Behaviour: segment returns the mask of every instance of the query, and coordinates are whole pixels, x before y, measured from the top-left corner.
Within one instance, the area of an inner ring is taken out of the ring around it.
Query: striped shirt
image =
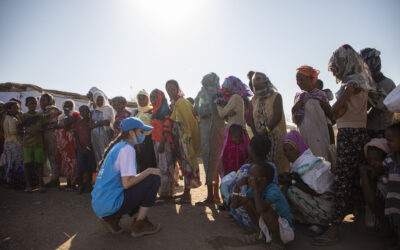
[[[389,181],[388,186],[388,192],[386,197],[385,206],[385,215],[400,214],[400,162],[396,162],[395,153],[390,153],[383,162],[383,165],[387,172]]]

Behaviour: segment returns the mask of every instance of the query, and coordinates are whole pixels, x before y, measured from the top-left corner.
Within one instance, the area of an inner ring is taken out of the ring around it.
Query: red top
[[[90,144],[90,133],[91,131],[88,123],[82,119],[75,122],[72,128],[73,132],[78,136],[81,147],[84,148],[88,147]]]

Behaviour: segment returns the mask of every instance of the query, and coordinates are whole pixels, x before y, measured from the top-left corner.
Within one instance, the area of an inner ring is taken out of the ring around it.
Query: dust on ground
[[[28,195],[21,190],[14,190],[0,187],[0,249],[158,249],[218,249],[247,250],[266,249],[266,245],[261,242],[254,244],[247,244],[243,242],[245,231],[233,219],[228,212],[221,212],[215,207],[204,207],[194,206],[195,202],[203,200],[207,194],[206,187],[202,187],[192,190],[192,204],[182,205],[167,203],[152,208],[149,217],[151,221],[161,223],[162,227],[160,233],[140,238],[131,238],[130,233],[132,218],[126,215],[121,220],[121,225],[125,231],[118,235],[112,235],[99,223],[91,208],[90,202],[91,198],[89,193],[78,195],[73,192],[61,191],[53,187],[43,194],[36,192]],[[338,249],[342,250],[353,249],[384,249],[386,242],[376,232],[360,230],[356,223],[348,223],[343,226],[341,244],[327,247],[315,247],[310,244],[312,238],[307,235],[306,227],[302,225],[296,225],[294,241],[287,245],[287,249],[300,249],[305,250],[324,249],[329,250]],[[178,194],[183,191],[182,182],[176,190]],[[201,165],[201,176],[204,184],[204,171]]]

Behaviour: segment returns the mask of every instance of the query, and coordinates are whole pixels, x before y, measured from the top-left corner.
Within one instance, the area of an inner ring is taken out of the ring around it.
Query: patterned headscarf
[[[225,79],[221,87],[218,91],[217,97],[215,101],[214,102],[219,105],[224,107],[228,102],[230,98],[226,94],[229,89],[233,96],[233,94],[237,94],[241,96],[244,100],[246,105],[247,102],[248,104],[248,97],[253,96],[253,92],[238,78],[234,76],[230,76],[226,78]]]
[[[375,87],[373,86],[372,81],[371,75],[368,67],[364,61],[361,57],[351,46],[346,44],[342,46],[335,50],[332,56],[329,61],[328,68],[335,76],[337,82],[341,82],[342,86],[340,90],[336,93],[338,99],[344,92],[346,86],[350,86],[356,88],[368,91],[374,91]]]
[[[247,85],[243,83],[240,79],[234,76],[230,76],[226,78],[225,79],[222,85],[222,88],[229,89],[232,93],[233,94],[237,94],[243,97],[249,97],[253,96],[253,92],[249,89]]]
[[[264,73],[260,72],[254,72],[252,78],[251,83],[252,81],[253,86],[258,83],[264,83],[266,84],[268,89],[265,95],[262,96],[271,96],[274,92],[278,92],[277,91],[276,87],[272,84],[270,80]],[[257,91],[254,91],[254,94],[257,95]]]
[[[195,99],[195,102],[194,107],[200,117],[203,116],[208,115],[212,115],[214,111],[213,105],[215,105],[213,101],[214,101],[217,95],[219,87],[220,87],[218,75],[212,72],[208,74],[203,77],[202,82],[203,86],[198,94]]]
[[[307,65],[303,65],[298,68],[295,70],[299,73],[303,75],[312,77],[312,86],[313,84],[314,86],[318,79],[318,76],[320,72],[319,70],[313,68],[313,67]]]
[[[294,130],[291,130],[284,138],[284,143],[287,143],[298,149],[299,153],[299,156],[303,154],[308,148],[301,135],[298,131]]]
[[[372,90],[373,88],[371,81],[370,71],[369,71],[368,67],[359,54],[349,45],[344,45],[335,50],[330,60],[328,65],[328,69],[335,75],[337,82],[341,82],[346,85],[366,90]]]

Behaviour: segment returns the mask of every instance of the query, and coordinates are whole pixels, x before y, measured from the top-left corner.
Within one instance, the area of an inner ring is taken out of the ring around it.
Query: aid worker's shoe
[[[150,222],[147,217],[145,219],[141,220],[135,220],[133,224],[132,225],[132,229],[131,236],[134,237],[138,237],[146,235],[148,235],[156,233],[160,230],[161,227],[160,224],[156,224],[156,225]]]
[[[99,218],[99,221],[113,234],[118,234],[122,232],[123,232],[123,230],[119,225],[120,218],[116,219],[109,219]]]

